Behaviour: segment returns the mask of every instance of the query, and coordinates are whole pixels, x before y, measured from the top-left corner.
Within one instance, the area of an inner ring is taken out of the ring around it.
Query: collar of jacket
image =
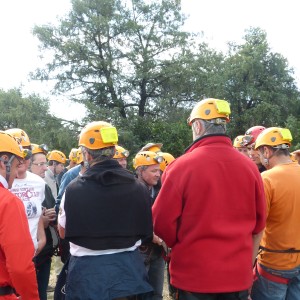
[[[224,134],[207,134],[209,135],[205,135],[197,139],[190,145],[185,149],[184,153],[187,153],[193,151],[193,150],[201,145],[204,145],[214,143],[218,141],[223,141],[230,144],[232,147],[232,143],[228,135]]]
[[[97,163],[93,165],[80,177],[84,180],[91,180],[100,182],[103,185],[111,185],[123,183],[127,183],[132,182],[136,180],[133,173],[126,169],[121,166],[116,160],[112,159],[108,159],[101,162]]]

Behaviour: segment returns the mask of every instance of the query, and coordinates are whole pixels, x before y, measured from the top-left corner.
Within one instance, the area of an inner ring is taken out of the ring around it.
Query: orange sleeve
[[[4,254],[8,278],[7,279],[16,290],[23,300],[39,300],[37,285],[35,268],[32,260],[34,253],[34,248],[30,233],[23,203],[18,198],[7,191],[1,191],[5,193],[5,200],[1,196],[0,215],[0,241],[1,249]]]

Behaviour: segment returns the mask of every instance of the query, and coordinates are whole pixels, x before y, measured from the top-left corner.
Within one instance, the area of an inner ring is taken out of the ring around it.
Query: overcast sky
[[[290,66],[294,68],[296,73],[296,80],[300,83],[300,62],[299,58],[300,44],[298,40],[300,24],[298,0],[251,0],[181,0],[183,11],[189,16],[186,25],[186,29],[197,32],[203,31],[207,42],[214,48],[225,51],[227,41],[240,41],[246,30],[249,26],[260,27],[266,31],[269,44],[274,52],[278,52],[288,59]],[[65,15],[71,6],[69,0],[0,0],[0,36],[1,40],[0,55],[0,88],[7,89],[21,86],[25,93],[36,92],[47,98],[51,87],[45,83],[41,84],[28,81],[28,73],[36,69],[40,63],[38,59],[38,42],[31,34],[32,27],[36,24],[55,23],[57,16]],[[54,101],[50,109],[59,117],[66,117],[61,110],[61,105]],[[78,111],[78,106],[63,101],[70,110]],[[77,117],[81,117],[80,113]]]

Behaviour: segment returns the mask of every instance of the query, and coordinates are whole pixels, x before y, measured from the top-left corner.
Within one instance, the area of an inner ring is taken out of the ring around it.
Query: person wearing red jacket
[[[153,206],[153,215],[154,231],[172,249],[170,263],[171,284],[177,288],[179,300],[186,300],[199,299],[212,300],[221,299],[226,300],[233,299],[248,300],[248,293],[253,281],[252,267],[254,263],[265,224],[266,214],[266,206],[262,180],[256,165],[235,150],[230,139],[226,134],[226,124],[229,120],[230,109],[228,101],[209,98],[201,101],[192,110],[189,122],[192,128],[194,143],[187,149],[185,154],[173,161],[164,172],[162,178],[162,187]]]
[[[18,165],[23,163],[24,154],[15,139],[10,135],[0,130],[0,300],[12,300],[16,299],[29,300],[39,300],[35,269],[32,261],[34,254],[34,246],[30,234],[27,219],[22,201],[14,195],[8,190],[12,185],[14,179],[17,175],[17,169]]]

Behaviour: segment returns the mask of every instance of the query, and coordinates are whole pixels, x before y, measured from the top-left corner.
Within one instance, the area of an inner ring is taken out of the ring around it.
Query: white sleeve
[[[65,193],[64,193],[61,200],[59,211],[58,218],[58,222],[61,227],[65,228],[66,221],[66,217],[64,208],[65,200]]]

